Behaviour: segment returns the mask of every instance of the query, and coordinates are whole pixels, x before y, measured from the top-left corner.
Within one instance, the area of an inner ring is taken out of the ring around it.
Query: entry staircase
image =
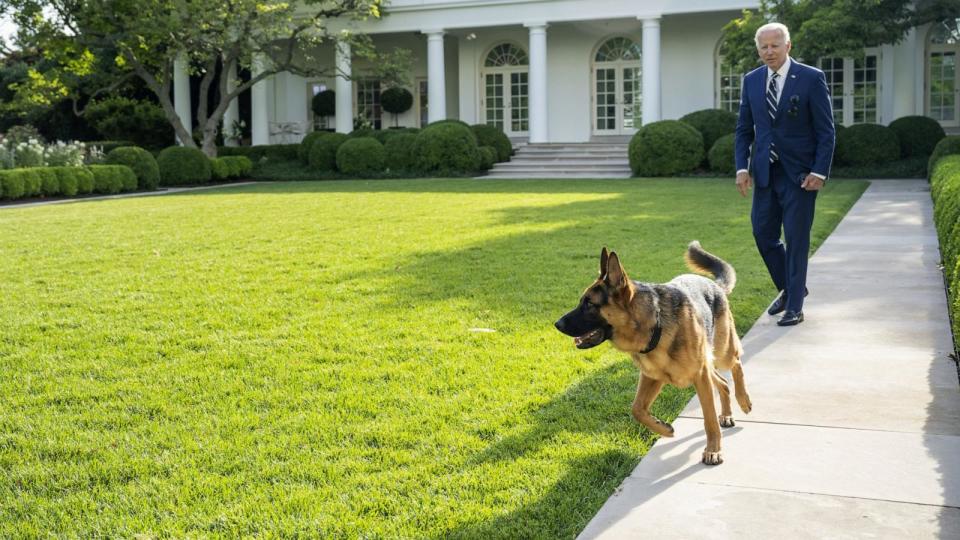
[[[483,178],[503,179],[508,178],[627,178],[632,176],[628,160],[627,141],[596,141],[584,143],[541,143],[531,144],[525,143],[516,148],[516,152],[509,162],[498,163]]]

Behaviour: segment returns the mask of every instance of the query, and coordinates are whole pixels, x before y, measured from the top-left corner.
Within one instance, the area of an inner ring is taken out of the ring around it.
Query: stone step
[[[559,158],[515,159],[509,162],[498,163],[496,167],[530,166],[569,165],[583,165],[612,166],[629,167],[629,161],[626,159],[613,158],[601,159],[589,159],[585,158],[579,159],[574,158],[558,157]]]
[[[629,171],[630,167],[625,164],[569,163],[528,164],[520,163],[500,163],[492,170],[507,170],[511,171],[522,170],[596,170],[619,171]]]
[[[544,179],[548,178],[553,179],[580,179],[603,178],[630,178],[629,171],[622,173],[600,172],[589,173],[585,172],[568,173],[562,172],[550,172],[538,171],[522,173],[492,172],[484,176],[476,178],[481,179]]]

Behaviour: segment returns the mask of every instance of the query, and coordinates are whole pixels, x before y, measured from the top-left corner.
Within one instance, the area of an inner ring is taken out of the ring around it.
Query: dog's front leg
[[[646,426],[651,430],[665,437],[672,437],[674,434],[674,428],[668,423],[663,422],[650,413],[649,409],[664,385],[664,382],[645,376],[641,373],[638,385],[636,397],[632,405],[632,413],[635,419],[640,423]]]
[[[723,462],[721,452],[721,434],[719,421],[716,410],[712,369],[705,364],[698,374],[694,383],[697,394],[700,401],[704,418],[704,425],[707,438],[707,446],[702,456],[702,463],[709,465],[717,465]]]

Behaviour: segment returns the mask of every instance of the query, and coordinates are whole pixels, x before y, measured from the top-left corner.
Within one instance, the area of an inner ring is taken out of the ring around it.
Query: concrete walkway
[[[774,318],[764,314],[744,338],[746,380],[754,408],[748,417],[733,406],[737,426],[723,430],[724,464],[712,468],[698,463],[705,441],[699,402],[694,398],[674,424],[676,439],[660,439],[579,536],[584,539],[666,538],[809,539],[836,538],[960,538],[960,391],[956,366],[949,356],[953,349],[928,184],[921,180],[874,182],[811,260],[805,323],[791,328],[776,327]]]

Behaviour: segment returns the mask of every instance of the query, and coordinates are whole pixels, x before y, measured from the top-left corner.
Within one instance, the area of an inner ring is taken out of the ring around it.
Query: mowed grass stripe
[[[575,536],[655,440],[628,414],[638,373],[629,360],[606,345],[583,353],[551,326],[596,274],[601,245],[618,251],[632,279],[662,282],[685,270],[681,255],[693,238],[737,267],[740,282],[730,299],[743,334],[775,294],[750,234],[749,206],[727,178],[611,181],[500,181],[436,180],[265,184],[174,195],[0,210],[0,528],[0,537],[65,536],[231,537],[300,535],[333,538],[547,538]],[[830,182],[818,201],[813,243],[821,243],[866,187],[862,182]],[[654,406],[657,415],[672,421],[692,394],[668,388]]]

